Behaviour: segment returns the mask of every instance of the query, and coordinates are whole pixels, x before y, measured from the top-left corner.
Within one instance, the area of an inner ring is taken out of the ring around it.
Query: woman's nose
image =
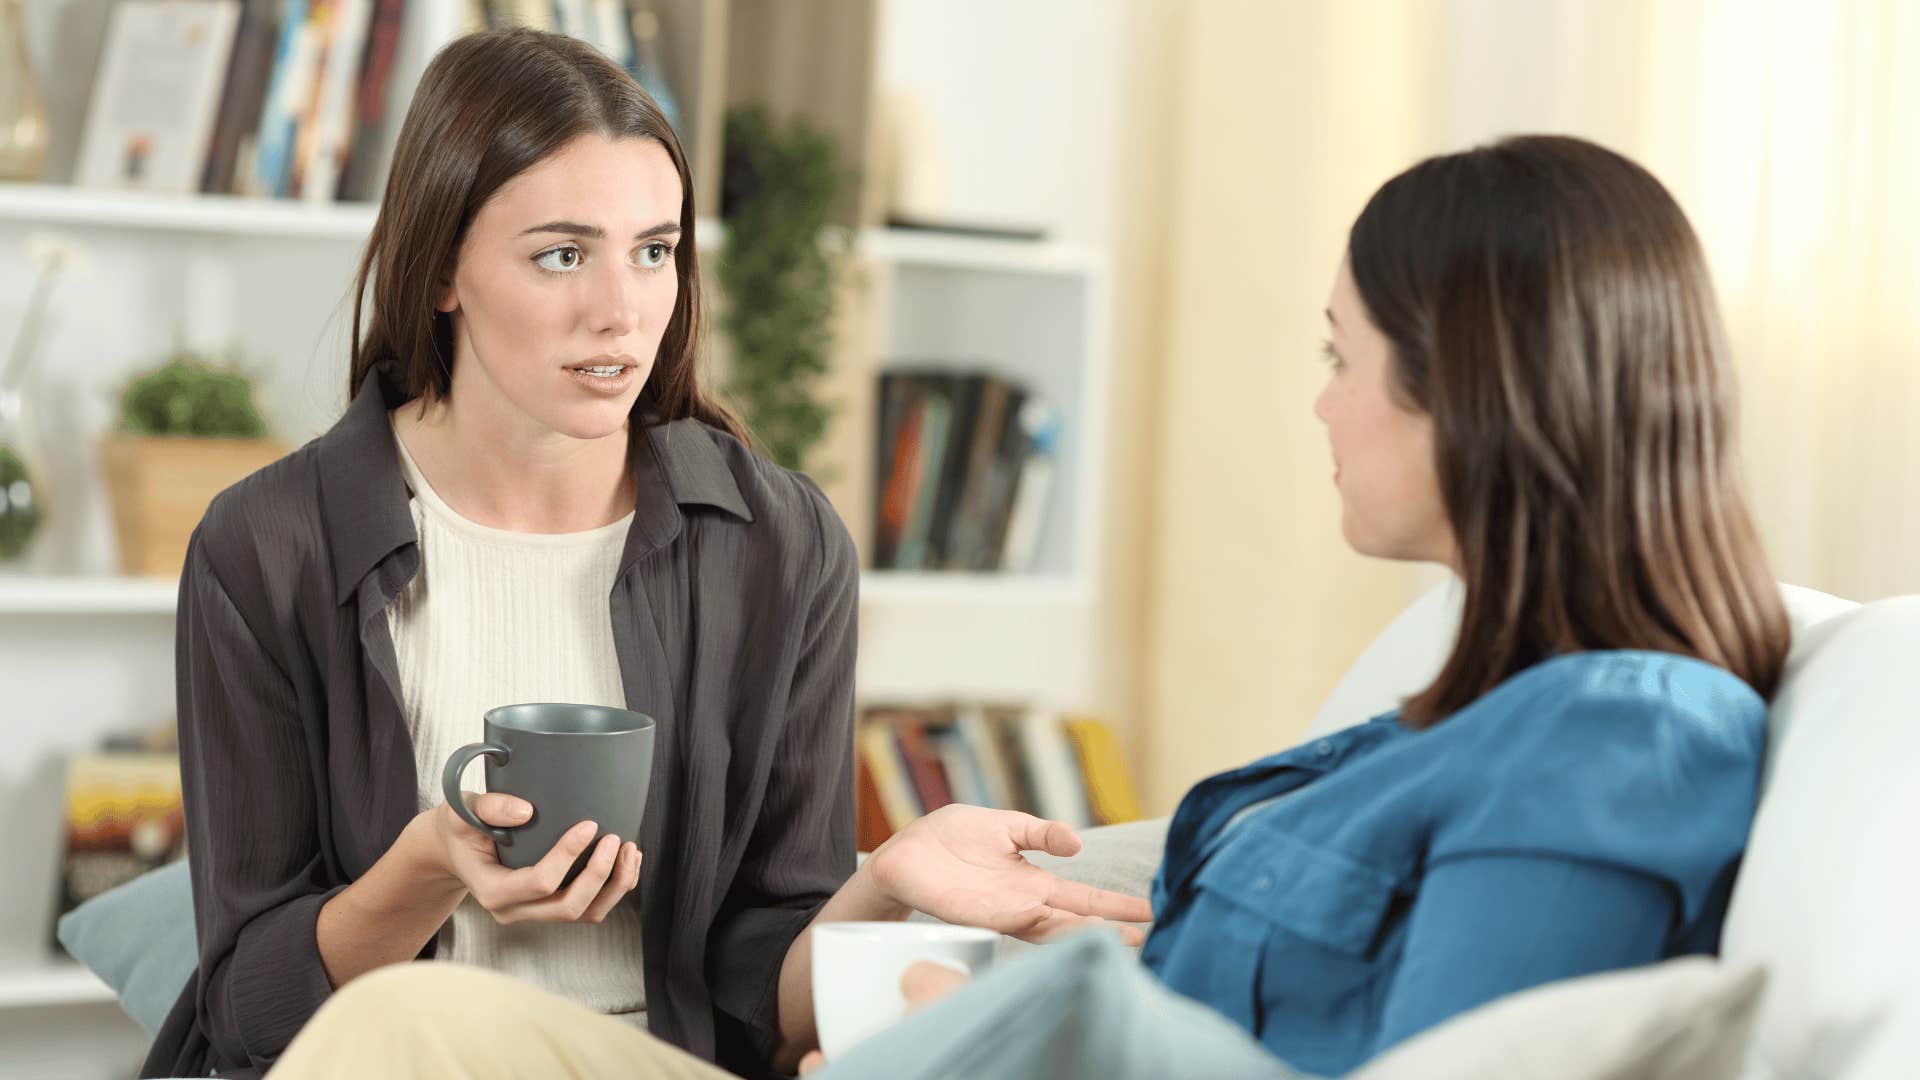
[[[598,334],[620,336],[633,331],[635,322],[633,290],[624,268],[613,267],[604,269],[596,275],[589,293],[587,315],[590,330]]]

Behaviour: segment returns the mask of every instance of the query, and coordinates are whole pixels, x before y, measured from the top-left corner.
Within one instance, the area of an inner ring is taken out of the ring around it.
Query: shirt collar
[[[336,582],[336,603],[345,603],[362,581],[385,557],[417,540],[388,413],[407,399],[377,365],[362,381],[342,418],[316,442],[323,516]],[[639,558],[670,543],[681,530],[683,505],[703,505],[723,510],[748,523],[755,520],[713,431],[691,417],[663,423],[647,423],[640,439],[634,440],[636,483],[635,517],[623,552],[621,572]]]

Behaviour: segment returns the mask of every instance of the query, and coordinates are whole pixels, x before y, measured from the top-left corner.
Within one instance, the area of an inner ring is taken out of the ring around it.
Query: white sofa
[[[1761,803],[1726,924],[1721,955],[1727,964],[1760,963],[1768,973],[1742,1080],[1903,1080],[1920,1077],[1920,595],[1859,605],[1805,588],[1782,586],[1795,635],[1787,673],[1770,711],[1771,735]],[[1393,707],[1436,675],[1458,627],[1459,587],[1448,583],[1428,592],[1391,623],[1344,675],[1308,728],[1314,739]],[[1165,820],[1090,830],[1081,857],[1063,862],[1035,856],[1052,870],[1106,887],[1144,895],[1165,834]]]

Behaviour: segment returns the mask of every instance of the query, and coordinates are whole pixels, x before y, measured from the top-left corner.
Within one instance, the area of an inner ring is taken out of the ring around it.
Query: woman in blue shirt
[[[1162,984],[1228,1018],[1294,1069],[1336,1075],[1460,1011],[1544,982],[1713,948],[1754,809],[1769,699],[1780,677],[1790,634],[1740,483],[1729,353],[1699,244],[1680,209],[1654,177],[1623,157],[1576,138],[1527,137],[1425,161],[1383,185],[1354,224],[1328,303],[1330,377],[1313,410],[1329,432],[1346,541],[1365,555],[1448,565],[1466,587],[1460,636],[1435,681],[1391,713],[1198,784],[1175,814],[1151,900],[1156,923],[1141,959]],[[1070,853],[1078,842],[1022,815],[957,806],[928,816],[884,845],[860,871],[896,902],[957,920],[1038,934],[1083,920],[1072,911],[1130,914],[1074,897],[1019,858],[1023,845]],[[578,1046],[583,1038],[618,1039],[632,1063],[657,1061],[643,1034],[586,1028],[592,1014],[540,1011],[542,1039],[472,1040],[469,1051],[493,1059],[503,1043]],[[334,1021],[334,1036],[395,1016],[396,1003],[436,992],[417,981]],[[338,1038],[316,1035],[294,1045],[283,1068],[342,1053]],[[532,991],[466,990],[494,996],[493,1017],[523,1017]],[[396,1019],[417,1035],[422,1014]]]

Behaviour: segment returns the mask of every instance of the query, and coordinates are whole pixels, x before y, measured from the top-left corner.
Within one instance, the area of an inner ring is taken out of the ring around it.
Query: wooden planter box
[[[115,435],[101,441],[101,458],[111,500],[123,573],[177,579],[182,569],[189,539],[215,494],[287,453],[285,446],[273,440]]]

